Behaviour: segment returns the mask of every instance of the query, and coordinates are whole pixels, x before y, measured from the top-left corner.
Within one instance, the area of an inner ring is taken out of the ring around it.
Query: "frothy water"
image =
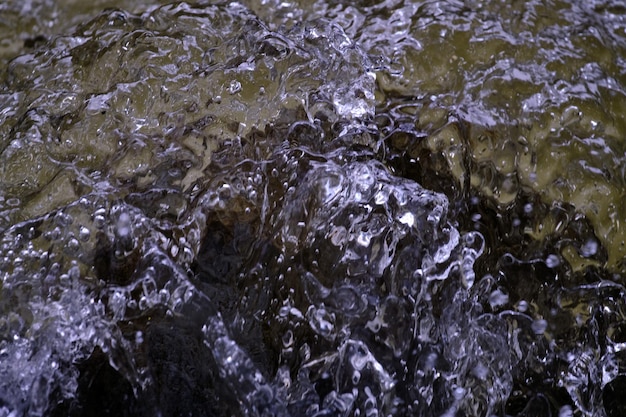
[[[552,4],[559,14],[531,1],[524,6],[428,2],[288,3],[270,2],[148,6],[135,13],[113,9],[81,18],[83,10],[64,23],[48,3],[26,3],[50,18],[49,30],[34,22],[28,36],[3,28],[0,102],[0,416],[158,415],[167,416],[619,416],[626,408],[620,394],[626,386],[624,277],[623,134],[625,15],[620,5]],[[30,9],[9,2],[1,11],[21,22]]]

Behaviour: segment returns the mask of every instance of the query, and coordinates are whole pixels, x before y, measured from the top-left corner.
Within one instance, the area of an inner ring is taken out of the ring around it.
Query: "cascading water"
[[[17,23],[35,9],[64,31],[58,34],[35,24],[21,46],[22,32],[7,29],[1,52],[0,127],[0,416],[126,415],[131,416],[620,416],[626,409],[620,394],[626,385],[624,255],[624,142],[626,15],[620,5],[554,4],[570,25],[534,1],[519,5],[448,2],[261,2],[146,6],[136,13],[110,9],[89,18],[60,22],[54,5],[43,2],[0,6]],[[585,42],[598,42],[597,50],[578,49]]]

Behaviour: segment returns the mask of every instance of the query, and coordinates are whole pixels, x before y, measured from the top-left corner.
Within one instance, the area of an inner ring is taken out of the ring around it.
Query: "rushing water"
[[[626,416],[626,24],[626,7],[611,1],[305,1],[266,0],[201,4],[113,1],[7,1],[0,6],[0,416],[508,416]]]

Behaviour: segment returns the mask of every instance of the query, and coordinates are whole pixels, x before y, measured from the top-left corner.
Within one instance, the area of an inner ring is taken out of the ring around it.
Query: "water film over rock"
[[[616,2],[343,1],[260,1],[189,3],[102,0],[91,3],[9,0],[0,10],[0,417],[43,416],[468,416],[559,416],[614,417],[626,414],[626,261],[626,172],[626,9]]]

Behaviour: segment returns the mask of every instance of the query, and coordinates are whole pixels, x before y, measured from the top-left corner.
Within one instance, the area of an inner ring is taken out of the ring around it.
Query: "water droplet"
[[[558,417],[573,417],[574,414],[573,413],[572,407],[568,405],[564,405],[564,406],[560,408]]]
[[[528,305],[527,301],[523,300],[520,300],[517,305],[517,310],[520,312],[526,312],[528,309]]]
[[[389,197],[385,191],[386,190],[380,190],[375,194],[374,199],[376,205],[385,205],[387,202]]]
[[[128,213],[124,212],[120,216],[116,224],[116,228],[115,232],[120,241],[124,242],[130,239],[131,235],[131,221],[130,217]]]
[[[490,304],[492,309],[503,306],[504,305],[509,302],[509,298],[508,294],[503,293],[500,289],[496,289],[490,294],[489,301]]]
[[[527,216],[528,215],[532,214],[533,210],[533,205],[530,203],[528,203],[524,205],[524,212]]]
[[[548,255],[545,262],[546,262],[546,266],[549,268],[555,268],[559,266],[560,264],[560,260],[558,256],[554,254],[550,254],[552,255]]]
[[[80,268],[77,266],[75,261],[74,260],[74,265],[70,268],[68,272],[68,277],[72,280],[77,282],[80,277],[81,273],[80,272]]]
[[[366,325],[366,327],[370,329],[373,333],[378,333],[380,330],[382,326],[382,324],[379,317],[378,319],[378,317],[373,320],[368,322]]]
[[[472,369],[472,374],[478,378],[478,379],[483,380],[487,378],[489,370],[488,369],[484,364],[480,363],[479,363]]]
[[[581,255],[586,258],[594,256],[597,252],[598,248],[598,243],[595,239],[591,238],[589,238],[581,248],[580,251]]]
[[[241,83],[239,81],[235,80],[234,80],[230,82],[228,89],[228,90],[231,95],[240,92],[242,89]]]
[[[402,215],[399,219],[400,223],[404,224],[412,228],[415,224],[415,217],[412,213],[408,212]]]
[[[544,333],[546,331],[547,327],[547,321],[543,319],[539,319],[534,321],[531,325],[532,330],[535,334],[540,335]]]
[[[168,290],[164,288],[159,291],[159,303],[164,304],[165,304],[169,301],[170,297],[170,294]]]
[[[369,233],[365,232],[360,232],[357,238],[357,243],[362,246],[364,247],[368,247],[370,245],[371,237]]]
[[[453,392],[453,394],[454,398],[458,401],[462,399],[463,399],[466,394],[467,390],[462,387],[456,387]]]

